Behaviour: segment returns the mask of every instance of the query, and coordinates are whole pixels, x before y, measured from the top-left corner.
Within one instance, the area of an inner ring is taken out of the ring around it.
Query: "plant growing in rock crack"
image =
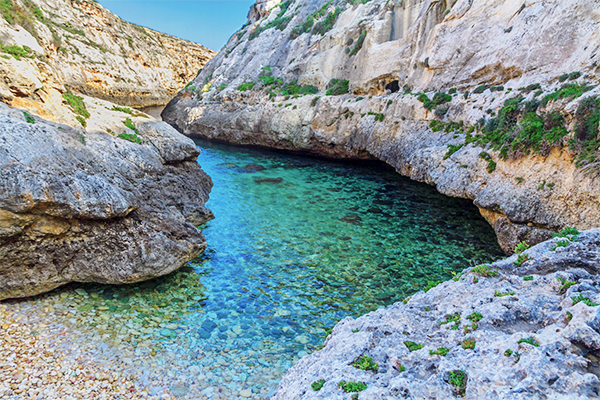
[[[520,339],[517,343],[519,344],[523,343],[527,343],[532,345],[536,347],[538,347],[541,345],[532,337],[528,337],[530,338],[524,338]]]
[[[445,316],[445,320],[444,321],[440,321],[439,324],[441,326],[447,324],[453,324],[451,325],[450,325],[450,329],[456,330],[459,329],[460,325],[461,318],[460,313],[457,313],[453,314],[449,314]]]
[[[483,277],[495,277],[499,274],[498,273],[497,271],[492,271],[491,267],[487,265],[483,264],[485,265],[480,265],[473,268],[472,268],[470,272],[477,274]]]
[[[569,288],[578,283],[575,281],[570,281],[565,278],[558,276],[557,279],[561,284],[559,291],[561,294],[565,293]]]
[[[515,292],[513,291],[501,292],[495,291],[494,296],[497,297],[503,297],[515,295]]]
[[[441,283],[440,281],[428,281],[428,282],[427,286],[423,289],[425,291],[423,292],[427,292],[431,289],[435,287]]]
[[[449,353],[449,349],[444,347],[441,347],[436,350],[429,350],[429,354],[432,355],[436,355],[445,356]]]
[[[316,381],[311,384],[311,386],[314,391],[319,391],[323,386],[325,382],[325,380],[323,379],[319,379],[321,380]]]
[[[523,241],[518,244],[517,245],[514,249],[515,254],[519,254],[530,248],[530,247],[527,243]]]
[[[564,227],[566,228],[562,229],[560,233],[553,233],[552,237],[565,238],[571,241],[578,241],[578,235],[581,233],[574,227]]]
[[[525,281],[531,281],[533,280],[533,276],[524,276],[523,279]]]
[[[415,342],[409,341],[405,341],[403,342],[405,345],[411,352],[419,350],[423,348],[423,345]]]
[[[367,387],[365,383],[361,382],[357,382],[351,381],[347,382],[343,380],[338,383],[338,387],[340,387],[343,391],[347,393],[364,391]]]
[[[358,369],[367,371],[371,370],[372,371],[377,372],[378,367],[378,363],[373,362],[371,357],[365,355],[361,355],[357,360],[350,364],[354,367]]]
[[[563,247],[567,247],[572,242],[568,239],[561,239],[553,244],[551,248],[551,251],[555,251],[559,248]]]
[[[35,118],[30,114],[27,111],[23,111],[23,114],[27,123],[34,124],[35,122]]]
[[[454,370],[449,373],[449,381],[450,385],[454,388],[453,390],[455,395],[463,397],[465,396],[468,376],[464,370]]]
[[[528,254],[522,253],[520,254],[518,254],[517,261],[513,262],[513,266],[514,265],[518,267],[521,267],[523,263],[527,262],[525,261],[534,260]]]
[[[468,349],[473,350],[475,349],[476,341],[475,339],[471,338],[463,340],[462,344],[462,348],[466,350]]]
[[[481,313],[477,312],[474,312],[467,316],[467,319],[471,321],[473,323],[465,326],[464,329],[465,333],[468,333],[478,329],[478,323],[483,317]]]
[[[579,303],[580,302],[582,302],[588,306],[593,307],[598,306],[599,304],[592,302],[590,298],[584,297],[581,293],[577,296],[572,296],[571,298],[573,302],[573,305],[575,305]]]

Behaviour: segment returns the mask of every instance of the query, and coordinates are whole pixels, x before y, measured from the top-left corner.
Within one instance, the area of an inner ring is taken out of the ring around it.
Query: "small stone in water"
[[[88,294],[84,289],[80,288],[76,289],[75,288],[75,292],[80,295],[83,296],[87,296]]]
[[[168,329],[163,329],[159,331],[162,336],[169,337],[174,337],[177,335],[172,330]]]
[[[247,389],[243,390],[242,389],[239,393],[240,396],[246,398],[251,397],[252,393],[251,390]]]
[[[309,341],[308,337],[304,335],[300,335],[295,338],[296,341],[302,344],[307,344]]]

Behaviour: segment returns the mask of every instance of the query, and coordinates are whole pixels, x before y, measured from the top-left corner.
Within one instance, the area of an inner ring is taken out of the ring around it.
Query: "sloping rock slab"
[[[196,227],[213,218],[212,213],[204,206],[213,183],[196,162],[199,151],[192,141],[162,122],[149,122],[138,126],[141,145],[104,133],[91,133],[39,120],[34,124],[25,122],[23,113],[0,103],[0,299],[35,295],[72,281],[112,283],[134,282],[166,274],[176,269],[202,252],[206,246],[205,238]]]
[[[600,277],[582,268],[597,263],[600,255],[600,229],[579,234],[579,241],[553,251],[552,246],[560,239],[553,239],[525,251],[534,258],[513,271],[515,256],[487,267],[471,268],[455,278],[428,291],[417,293],[404,304],[400,302],[356,319],[346,318],[336,325],[322,350],[305,357],[286,373],[272,399],[276,400],[313,399],[348,399],[352,397],[338,386],[340,381],[365,383],[367,389],[360,392],[357,399],[446,399],[461,395],[461,385],[452,385],[463,371],[464,394],[466,399],[600,399],[600,305],[600,281]],[[376,372],[360,370],[350,365],[361,356],[367,356],[379,364]],[[318,391],[312,389],[311,384],[322,379],[325,385]],[[448,355],[430,354],[446,347]],[[469,348],[465,340],[474,340],[474,349]],[[567,259],[571,259],[575,268],[570,268]]]

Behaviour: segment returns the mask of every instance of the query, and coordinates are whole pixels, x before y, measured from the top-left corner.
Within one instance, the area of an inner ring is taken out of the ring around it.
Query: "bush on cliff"
[[[328,89],[326,92],[327,95],[341,95],[349,93],[349,81],[347,80],[335,79],[336,78],[332,79],[331,79],[328,85]]]
[[[90,114],[87,109],[82,97],[76,95],[69,90],[62,94],[62,97],[75,113],[81,116],[86,119],[90,117]]]

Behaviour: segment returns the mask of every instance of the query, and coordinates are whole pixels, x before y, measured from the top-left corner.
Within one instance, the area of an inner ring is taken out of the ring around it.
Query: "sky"
[[[240,28],[245,22],[250,7],[256,0],[97,0],[101,5],[120,17],[124,20],[181,38],[201,44],[213,50],[218,51],[224,46],[232,34]]]

